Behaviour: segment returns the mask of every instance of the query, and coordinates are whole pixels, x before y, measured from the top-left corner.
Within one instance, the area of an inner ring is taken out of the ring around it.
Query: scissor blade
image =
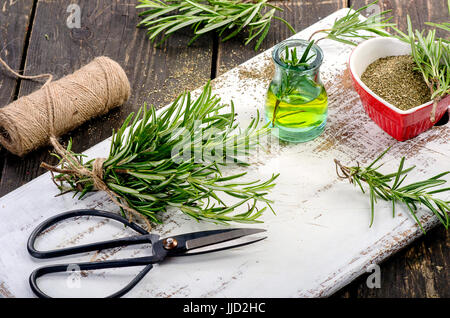
[[[186,241],[186,248],[188,251],[191,250],[220,243],[229,241],[246,236],[255,234],[267,231],[263,229],[239,228],[240,229],[235,229],[220,233],[208,235],[199,238],[191,239]],[[233,245],[229,246],[233,248]]]
[[[215,244],[197,248],[192,250],[189,250],[182,255],[191,255],[207,253],[223,250],[252,244],[267,238],[268,237],[242,237],[236,239]]]

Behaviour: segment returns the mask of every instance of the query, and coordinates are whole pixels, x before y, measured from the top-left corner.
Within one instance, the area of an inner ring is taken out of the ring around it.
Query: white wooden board
[[[277,215],[267,212],[262,218],[263,224],[254,226],[268,229],[268,239],[253,245],[216,253],[169,260],[153,269],[136,288],[126,296],[133,297],[308,297],[327,296],[341,288],[366,271],[369,264],[378,263],[422,234],[407,212],[399,206],[397,216],[393,219],[389,203],[378,202],[374,225],[369,229],[370,209],[368,197],[346,182],[337,179],[333,159],[338,158],[344,163],[354,164],[357,158],[361,164],[366,164],[389,146],[393,148],[386,158],[386,171],[394,170],[401,156],[406,156],[408,165],[417,165],[410,181],[450,169],[450,125],[436,127],[412,140],[399,143],[385,133],[365,114],[356,92],[352,89],[347,67],[351,47],[325,40],[320,43],[325,55],[321,73],[329,95],[329,121],[324,134],[312,142],[301,144],[283,144],[269,152],[263,152],[252,158],[253,165],[247,169],[250,178],[265,178],[279,171],[280,175],[271,195]],[[61,263],[91,259],[92,255],[46,261],[35,260],[26,252],[26,240],[35,226],[49,217],[61,212],[79,208],[94,208],[113,211],[119,210],[100,192],[79,201],[69,195],[54,197],[58,192],[46,173],[0,199],[0,295],[8,297],[28,297],[33,296],[28,284],[28,275],[39,266],[56,262]],[[267,87],[271,78],[262,76],[272,67],[271,49],[214,80],[214,91],[226,102],[234,100],[239,120],[244,126],[263,106]],[[131,234],[125,228],[94,219],[83,218],[76,221],[76,226],[65,223],[44,235],[38,246],[43,248],[90,242]],[[123,286],[138,269],[110,271],[110,276],[88,274],[90,280],[82,279],[80,288],[67,288],[67,281],[59,276],[43,282],[44,289],[54,296],[104,296],[119,284]],[[154,232],[163,236],[216,228],[214,224],[198,223],[176,210],[166,214],[164,224],[155,228]],[[140,256],[150,253],[147,245],[137,249],[111,250],[93,256],[97,259],[108,259],[133,255]],[[347,13],[344,8],[294,36],[305,39],[315,30],[327,28],[337,18]],[[85,152],[91,157],[104,157],[108,152],[110,140],[105,140]],[[438,224],[435,218],[423,212],[422,219],[427,229]],[[260,70],[259,76],[255,76],[255,71]]]

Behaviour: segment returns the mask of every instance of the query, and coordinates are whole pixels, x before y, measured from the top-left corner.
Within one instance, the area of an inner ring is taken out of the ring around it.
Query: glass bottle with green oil
[[[304,142],[312,140],[321,135],[325,128],[328,111],[328,98],[323,84],[320,79],[319,70],[323,60],[323,51],[313,42],[295,39],[283,41],[274,48],[272,56],[275,66],[275,74],[269,87],[266,100],[265,111],[265,116],[270,125],[273,134],[283,140],[291,142]]]

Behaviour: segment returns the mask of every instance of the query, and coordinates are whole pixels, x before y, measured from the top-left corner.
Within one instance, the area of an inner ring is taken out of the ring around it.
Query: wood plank
[[[251,42],[246,46],[244,45],[245,33],[233,39],[218,44],[217,73],[218,76],[231,69],[289,37],[293,34],[284,24],[279,21],[274,21],[268,34],[257,52],[254,50],[255,42]],[[293,0],[289,1],[272,1],[273,4],[283,8],[284,11],[279,15],[293,26],[295,30],[301,30],[327,16],[341,8],[347,7],[347,0],[329,0],[325,1],[305,0]]]
[[[33,4],[33,0],[16,1],[2,0],[0,3],[0,19],[1,23],[0,30],[0,57],[12,68],[16,70],[20,70],[26,40],[27,32],[31,18]],[[0,107],[4,107],[14,100],[18,80],[10,75],[0,65]],[[0,181],[2,177],[6,150],[0,147]],[[8,289],[9,288],[0,282],[0,297],[10,297],[12,296]]]
[[[25,50],[30,22],[32,18],[33,4],[33,0],[17,1],[3,0],[0,4],[0,21],[2,21],[2,25],[0,28],[0,55],[5,62],[13,69],[17,70],[21,69],[24,56],[26,54]],[[5,70],[1,69],[0,88],[0,107],[5,106],[16,98],[17,90],[20,81],[9,74]],[[7,155],[7,150],[0,147],[0,184],[6,168],[5,159]]]
[[[185,47],[191,35],[187,33],[178,33],[173,36],[160,48],[156,48],[148,41],[145,30],[136,28],[139,18],[135,9],[136,1],[85,0],[77,2],[81,10],[81,29],[69,29],[65,23],[69,14],[66,7],[74,1],[67,0],[59,1],[38,0],[35,18],[26,61],[27,74],[52,73],[58,78],[70,73],[91,61],[96,56],[107,55],[123,66],[129,78],[132,89],[132,96],[126,104],[102,117],[94,119],[65,136],[63,140],[67,141],[69,137],[73,138],[75,151],[82,151],[110,136],[113,128],[117,128],[129,113],[138,109],[144,102],[161,106],[167,103],[184,90],[191,90],[205,83],[210,77],[211,70],[212,42],[208,36],[201,38],[190,47]],[[43,161],[55,160],[49,157],[50,147],[33,152],[22,159],[6,153],[3,176],[0,182],[0,197],[44,172],[38,165]],[[39,88],[39,84],[23,80],[20,90],[20,96],[26,95]]]
[[[446,270],[450,265],[450,256],[447,249],[450,244],[448,232],[443,227],[438,227],[399,253],[393,256],[381,265],[381,274],[382,280],[380,289],[371,289],[366,286],[366,279],[369,274],[365,275],[340,291],[334,296],[339,297],[440,297],[446,298],[450,296],[450,290],[448,282],[448,275]],[[446,1],[418,0],[413,1],[405,0],[380,0],[381,10],[392,10],[392,15],[402,31],[407,31],[406,17],[409,13],[414,27],[429,29],[424,23],[429,21],[436,22],[449,22],[448,11]],[[351,4],[358,8],[372,2],[372,0],[351,0]],[[438,31],[441,37],[445,32]]]
[[[18,1],[2,0],[0,3],[0,19],[1,23],[0,30],[0,56],[12,69],[19,70],[21,66],[23,50],[25,43],[26,35],[33,5],[33,0]],[[0,66],[0,107],[5,106],[13,100],[17,81],[18,80]]]
[[[27,33],[31,17],[33,5],[33,0],[19,1],[14,1],[4,0],[0,2],[0,21],[2,21],[0,28],[0,56],[12,69],[19,70],[21,67],[24,48],[26,43]],[[15,99],[17,85],[19,81],[0,66],[0,107],[6,106]],[[6,150],[0,146],[0,181],[1,179],[5,162]]]
[[[413,27],[417,29],[424,29],[426,30],[433,29],[433,27],[425,25],[425,22],[433,22],[440,23],[449,21],[447,1],[443,0],[436,1],[434,0],[379,0],[380,11],[392,10],[391,15],[394,19],[392,21],[398,25],[401,30],[405,32],[407,29],[407,14],[411,17]],[[350,4],[356,8],[359,8],[373,2],[373,0],[350,0]],[[440,36],[445,36],[445,31],[438,29],[436,33]],[[362,14],[366,16],[375,13],[371,8],[369,11]]]
[[[448,272],[449,258],[448,254],[449,238],[448,231],[443,228],[438,226],[401,251],[393,255],[384,262],[380,264],[381,272],[381,289],[369,289],[366,282],[370,274],[365,274],[353,282],[336,293],[333,297],[340,298],[430,298],[448,298],[450,294],[448,286]]]

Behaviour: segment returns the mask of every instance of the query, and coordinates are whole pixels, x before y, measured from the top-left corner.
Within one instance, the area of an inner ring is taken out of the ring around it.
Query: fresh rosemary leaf
[[[344,166],[336,159],[336,171],[339,178],[348,180],[352,183],[358,185],[363,193],[366,192],[361,184],[365,183],[369,188],[371,216],[370,226],[372,226],[374,219],[376,200],[377,196],[386,201],[392,201],[392,215],[395,217],[396,203],[403,203],[408,209],[411,215],[420,227],[422,231],[426,232],[416,214],[419,205],[421,204],[434,214],[447,230],[450,223],[450,201],[445,201],[434,196],[436,194],[450,192],[450,188],[437,188],[447,183],[442,177],[450,174],[450,170],[425,180],[416,182],[400,187],[406,177],[406,173],[411,171],[414,167],[403,170],[405,158],[401,159],[397,172],[385,175],[377,170],[383,165],[373,168],[372,167],[383,158],[389,149],[388,149],[380,155],[368,166],[364,168],[359,166],[353,167],[348,167]]]
[[[313,33],[310,38],[311,39],[317,34],[322,33],[326,35],[315,42],[318,42],[324,39],[329,39],[351,45],[358,45],[351,40],[358,38],[367,39],[373,36],[368,35],[364,35],[360,32],[367,32],[382,36],[391,36],[386,30],[389,27],[394,27],[395,23],[389,23],[393,17],[385,18],[385,15],[391,11],[390,9],[371,16],[364,20],[360,19],[360,14],[370,7],[378,3],[378,0],[356,10],[351,7],[347,14],[343,17],[336,20],[331,28],[327,29],[319,30]]]
[[[399,39],[410,44],[412,51],[412,56],[415,62],[417,70],[421,72],[424,80],[431,92],[434,103],[432,113],[430,117],[432,121],[435,121],[435,113],[438,102],[450,93],[450,77],[449,73],[450,67],[450,46],[446,40],[441,38],[436,37],[436,30],[430,30],[426,35],[424,31],[414,30],[409,16],[407,15],[408,33],[406,34],[397,28],[393,28],[398,34]],[[450,8],[449,13],[450,16]]]
[[[450,32],[450,22],[437,23],[427,22],[425,24],[439,28],[440,28],[448,32]],[[450,15],[450,0],[448,0],[447,2],[449,17]]]
[[[167,179],[163,176],[158,175],[154,174],[139,173],[135,172],[129,172],[127,173],[138,178],[149,180],[154,180],[163,181]]]
[[[257,50],[267,35],[273,18],[283,22],[294,34],[296,30],[285,20],[275,15],[277,11],[282,11],[282,9],[267,2],[270,0],[257,0],[253,1],[239,0],[170,0],[161,1],[140,0],[136,8],[146,10],[138,14],[144,17],[138,25],[146,28],[150,40],[154,41],[160,34],[162,38],[161,43],[169,36],[175,32],[188,27],[193,29],[194,35],[189,44],[196,40],[199,36],[216,30],[223,41],[229,40],[245,30],[249,33],[245,44],[249,43],[259,36],[254,49]]]

